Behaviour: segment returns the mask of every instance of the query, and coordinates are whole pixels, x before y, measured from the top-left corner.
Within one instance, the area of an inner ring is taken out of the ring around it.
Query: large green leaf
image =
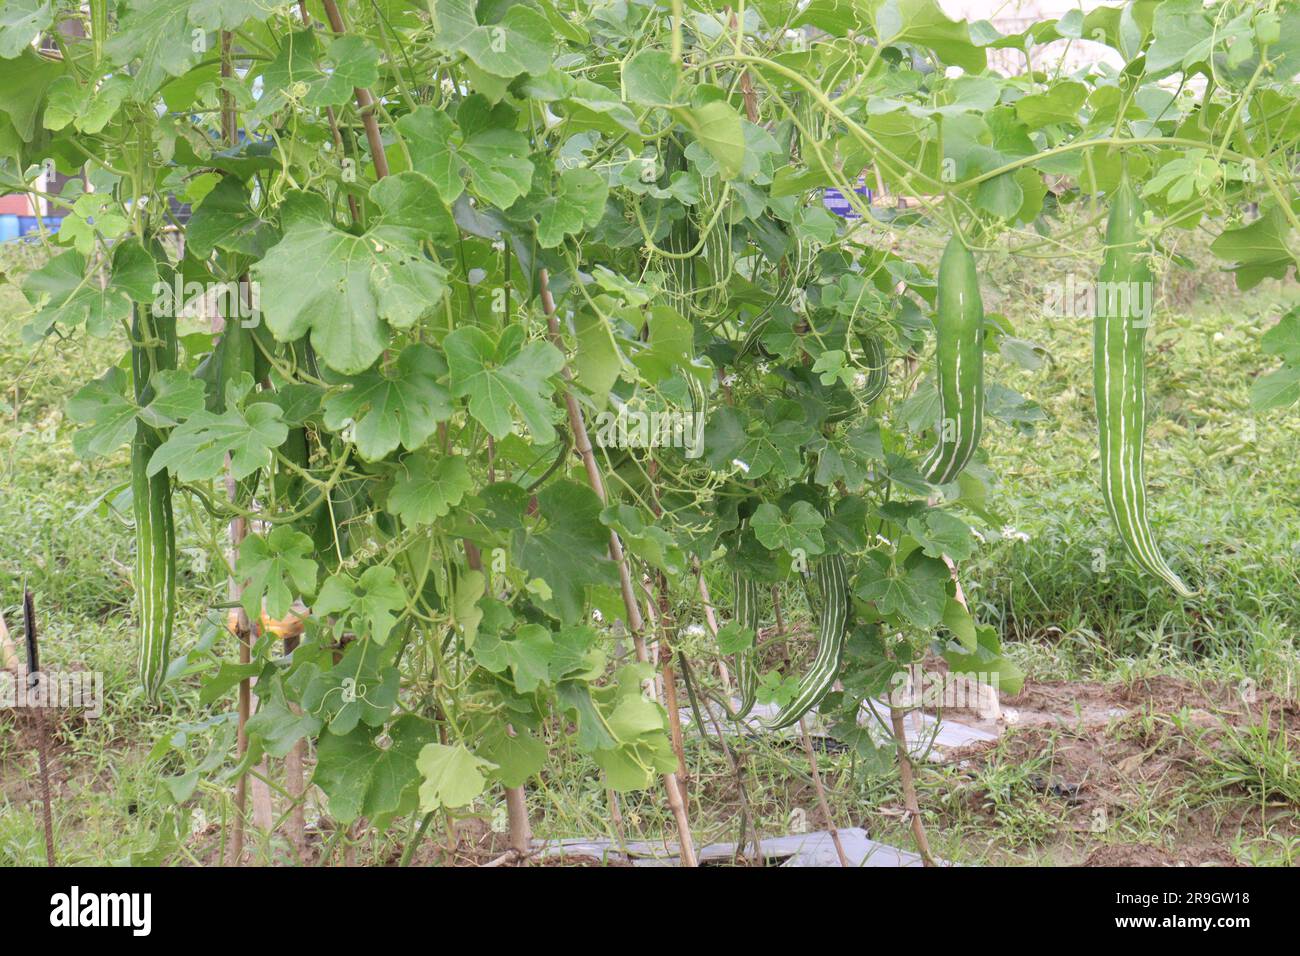
[[[451,413],[450,395],[437,380],[448,370],[442,358],[430,345],[414,344],[404,349],[391,371],[375,368],[351,379],[346,390],[330,395],[324,402],[324,419],[327,427],[337,430],[351,424],[350,433],[362,457],[373,461],[384,457],[401,445],[410,450],[418,449],[433,433],[438,423],[449,418]]]
[[[397,619],[396,615],[405,609],[407,601],[406,594],[394,568],[386,565],[376,565],[366,569],[356,580],[344,572],[333,574],[322,586],[312,609],[319,615],[337,614],[380,645],[386,641]]]
[[[372,821],[414,809],[416,785],[422,777],[417,762],[421,749],[437,739],[436,730],[426,721],[413,715],[406,715],[394,721],[387,731],[388,744],[382,748],[375,739],[372,730],[359,727],[344,735],[326,734],[318,744],[316,767],[311,780],[326,794],[331,816],[344,825],[364,816]]]
[[[100,377],[83,386],[68,402],[67,413],[72,420],[86,425],[73,434],[73,448],[80,457],[89,458],[105,455],[119,448],[132,438],[137,407],[126,398],[125,391],[128,381],[127,373],[120,368],[114,367],[109,369]]]
[[[544,15],[526,4],[508,4],[502,17],[492,23],[479,23],[474,0],[430,0],[428,5],[437,33],[437,41],[442,48],[450,52],[460,51],[481,70],[498,77],[511,78],[523,73],[542,73],[550,67],[555,42],[552,26]]]
[[[50,0],[9,0],[0,11],[0,58],[10,59],[19,56],[39,34],[50,26],[53,20],[53,10]]]
[[[431,179],[445,203],[452,203],[462,194],[467,179],[476,193],[498,208],[505,209],[528,192],[534,173],[533,163],[528,159],[528,138],[515,129],[515,112],[504,103],[493,108],[483,96],[474,93],[459,106],[455,122],[444,112],[425,105],[400,118],[396,124],[411,151],[413,168]]]
[[[249,191],[236,176],[225,176],[193,210],[186,232],[187,251],[200,259],[205,259],[216,249],[245,254],[256,258],[261,257],[278,238],[274,225],[260,216],[252,209]]]
[[[560,171],[552,190],[540,196],[532,197],[525,207],[527,212],[536,218],[537,241],[544,249],[559,246],[569,236],[578,234],[597,225],[601,220],[609,190],[605,179],[593,170],[582,168],[574,168]]]
[[[464,459],[451,456],[435,456],[425,449],[403,459],[387,499],[387,510],[400,517],[408,525],[430,524],[447,514],[474,486]]]
[[[420,809],[427,813],[441,808],[455,808],[467,805],[486,790],[487,780],[482,771],[495,769],[495,765],[474,755],[462,743],[451,746],[438,743],[429,743],[422,748],[416,763],[423,780],[419,787]]]
[[[28,273],[22,285],[23,294],[37,312],[27,328],[28,336],[42,336],[56,325],[70,329],[84,325],[92,335],[104,335],[130,322],[132,303],[152,301],[159,276],[153,260],[138,243],[122,243],[115,253],[111,277],[107,285],[101,285],[98,270],[90,268],[87,258],[75,249],[57,255],[40,268]]]
[[[1288,270],[1295,265],[1296,260],[1291,248],[1291,228],[1282,209],[1274,207],[1249,224],[1224,231],[1209,247],[1216,257],[1235,263],[1232,268],[1239,288],[1245,290],[1252,288],[1265,278],[1284,278]]]
[[[540,441],[549,442],[555,436],[550,416],[553,408],[549,400],[553,389],[545,381],[563,368],[563,357],[552,344],[542,341],[524,342],[521,326],[510,326],[495,345],[484,331],[468,326],[454,330],[443,342],[451,375],[452,392],[457,397],[469,397],[469,412],[496,438],[503,438],[510,432],[513,422],[511,407],[517,407],[533,435]]]
[[[202,51],[196,48],[189,20],[191,0],[132,0],[117,6],[119,20],[116,30],[109,38],[105,48],[106,55],[121,65],[139,61],[134,73],[133,88],[137,98],[142,99],[153,93],[168,78],[182,75],[198,60]]]
[[[938,626],[942,620],[948,596],[946,588],[951,575],[944,562],[916,550],[899,566],[879,574],[860,573],[855,592],[862,600],[874,602],[882,615],[897,615],[920,630],[929,630]]]
[[[743,168],[745,153],[745,137],[740,116],[726,101],[715,100],[696,107],[682,107],[674,109],[674,115],[692,134],[718,165],[721,177],[726,180],[737,176]]]
[[[882,45],[908,43],[933,50],[944,63],[962,67],[966,72],[974,74],[982,72],[987,66],[986,52],[972,43],[968,24],[964,21],[956,22],[948,19],[935,0],[869,0],[874,8],[874,18],[878,42]]]
[[[537,494],[537,509],[542,521],[541,529],[528,534],[522,543],[519,560],[529,574],[544,581],[550,587],[558,615],[565,624],[573,624],[579,620],[585,607],[585,594],[587,586],[613,583],[615,569],[607,554],[609,536],[600,519],[602,507],[599,499],[589,488],[564,480],[547,485]]]
[[[270,401],[254,401],[241,408],[239,402],[251,389],[251,377],[244,373],[242,383],[228,382],[226,408],[222,413],[202,411],[192,416],[172,430],[166,441],[155,450],[148,463],[147,474],[152,475],[166,468],[182,481],[196,481],[214,478],[222,473],[227,455],[230,461],[230,474],[240,480],[272,462],[272,451],[283,443],[288,434],[280,406]]]
[[[358,374],[373,364],[388,343],[388,327],[407,328],[437,308],[446,292],[445,269],[422,252],[417,234],[405,228],[381,225],[358,237],[313,219],[297,219],[288,227],[282,240],[254,267],[253,274],[260,283],[262,312],[270,332],[280,341],[290,342],[310,333],[311,342],[321,360],[343,374]]]
[[[241,600],[244,609],[251,620],[257,620],[261,613],[264,599],[266,612],[273,618],[281,619],[290,611],[295,594],[308,597],[315,593],[318,567],[312,556],[313,542],[309,536],[286,525],[278,525],[265,535],[250,535],[241,543],[235,572],[246,581]]]

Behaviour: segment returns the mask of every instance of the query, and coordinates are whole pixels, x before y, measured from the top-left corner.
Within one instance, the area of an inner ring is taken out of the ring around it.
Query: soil
[[[1031,682],[1015,697],[1002,698],[1005,724],[1000,741],[972,745],[949,753],[949,761],[965,774],[964,793],[954,794],[962,811],[993,818],[998,804],[984,789],[985,769],[1045,763],[1044,773],[1026,775],[1015,799],[1059,815],[1059,827],[1036,848],[1055,862],[1100,866],[1231,865],[1241,862],[1228,847],[1260,839],[1266,834],[1300,835],[1300,811],[1295,788],[1278,793],[1253,779],[1249,757],[1238,757],[1229,743],[1234,734],[1267,724],[1270,738],[1286,748],[1300,736],[1300,706],[1269,694],[1248,695],[1235,686],[1203,686],[1164,676],[1121,685],[1081,682]],[[1139,807],[1170,822],[1157,828],[1162,845],[1125,840],[1138,827],[1125,818]],[[1223,771],[1218,760],[1238,762],[1239,777]]]

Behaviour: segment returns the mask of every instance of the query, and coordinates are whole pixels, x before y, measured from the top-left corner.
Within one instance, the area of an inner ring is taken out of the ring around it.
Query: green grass
[[[1300,487],[1300,411],[1280,410],[1257,416],[1247,406],[1252,379],[1273,365],[1260,354],[1258,337],[1296,298],[1295,290],[1272,285],[1243,296],[1217,289],[1183,311],[1160,312],[1148,343],[1150,423],[1146,455],[1152,523],[1163,550],[1200,592],[1185,603],[1157,581],[1144,576],[1127,559],[1104,510],[1097,485],[1095,420],[1091,401],[1090,330],[1087,321],[1012,314],[1020,335],[1040,343],[1051,357],[1037,372],[1004,371],[1001,379],[1041,403],[1049,418],[1028,436],[1000,427],[989,431],[988,452],[1002,483],[995,500],[1010,525],[1030,536],[1027,542],[998,542],[968,573],[975,599],[1006,636],[1038,654],[1036,676],[1078,677],[1111,672],[1120,664],[1149,659],[1161,668],[1190,660],[1219,667],[1225,679],[1248,677],[1282,687],[1297,675],[1294,636],[1300,623],[1300,526],[1296,521],[1295,490]]]

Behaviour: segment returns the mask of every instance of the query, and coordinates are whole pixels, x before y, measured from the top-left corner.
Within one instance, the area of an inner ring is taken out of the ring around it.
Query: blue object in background
[[[860,218],[859,214],[855,211],[849,201],[839,189],[833,187],[829,187],[823,190],[823,203],[826,209],[842,218],[849,219],[855,219]],[[869,205],[872,197],[871,190],[860,180],[854,191],[857,195],[864,197]]]
[[[18,238],[21,234],[19,220],[20,217],[14,214],[0,214],[0,241],[10,241]]]
[[[19,228],[19,237],[38,235],[42,232],[38,223],[43,221],[45,232],[54,233],[58,231],[62,221],[62,217],[54,217],[18,216]]]

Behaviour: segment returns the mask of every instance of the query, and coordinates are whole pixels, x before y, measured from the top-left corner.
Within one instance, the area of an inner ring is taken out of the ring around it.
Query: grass
[[[1088,330],[1078,322],[1043,317],[1014,304],[1040,302],[1045,272],[992,262],[987,274],[1019,336],[1039,343],[1049,358],[1035,371],[998,364],[993,376],[1041,404],[1048,417],[1031,434],[998,425],[987,431],[988,464],[1000,479],[993,502],[1014,534],[990,543],[963,572],[963,584],[983,619],[994,623],[1031,682],[1091,681],[1122,697],[1154,679],[1177,681],[1199,704],[1154,697],[1105,728],[1013,728],[995,748],[920,770],[918,786],[935,853],[958,862],[1075,862],[1095,853],[1175,854],[1192,845],[1201,858],[1290,865],[1300,858],[1300,767],[1293,718],[1285,717],[1300,685],[1300,539],[1293,495],[1300,484],[1300,411],[1252,415],[1246,401],[1250,380],[1271,365],[1258,350],[1258,337],[1292,294],[1273,283],[1242,297],[1211,282],[1198,291],[1173,290],[1151,339],[1152,421],[1147,452],[1153,522],[1164,551],[1200,592],[1185,604],[1131,567],[1108,525],[1096,485]],[[0,399],[0,605],[12,625],[23,581],[35,592],[48,665],[103,672],[106,681],[104,717],[61,728],[57,738],[56,828],[62,861],[87,863],[130,859],[215,860],[230,789],[217,777],[186,793],[186,775],[203,765],[209,744],[231,730],[225,709],[200,706],[192,681],[173,682],[166,708],[150,709],[134,689],[130,528],[111,503],[126,478],[126,456],[85,464],[72,454],[64,403],[124,342],[88,350],[82,341],[46,341],[35,351],[19,337],[24,302],[11,286],[0,285],[0,375],[10,388]],[[786,833],[797,818],[823,827],[805,757],[797,744],[765,741],[737,747],[754,821],[765,836]],[[597,769],[560,739],[530,797],[535,827],[543,835],[617,835]],[[818,755],[834,819],[896,846],[911,846],[894,772],[833,748]],[[0,865],[40,863],[44,855],[29,738],[11,717],[0,713]],[[722,755],[697,739],[687,740],[693,822],[698,842],[738,839],[738,784]],[[176,649],[233,655],[202,615],[223,597],[223,570],[184,563]],[[412,833],[415,821],[399,820],[388,835],[331,830],[320,821],[331,860],[391,863]],[[671,832],[671,822],[658,789],[620,799],[623,827],[629,839]],[[1226,724],[1205,718],[1211,694],[1248,685],[1275,707]],[[462,815],[489,843],[504,818],[503,801],[494,793]],[[1079,755],[1142,757],[1134,774],[1100,781]],[[212,540],[208,523],[182,515],[180,546],[199,549]],[[295,862],[282,841],[254,847],[263,862]],[[428,845],[449,840],[439,820],[429,833]],[[160,739],[177,745],[154,761],[149,755]],[[158,835],[180,826],[182,849]]]

